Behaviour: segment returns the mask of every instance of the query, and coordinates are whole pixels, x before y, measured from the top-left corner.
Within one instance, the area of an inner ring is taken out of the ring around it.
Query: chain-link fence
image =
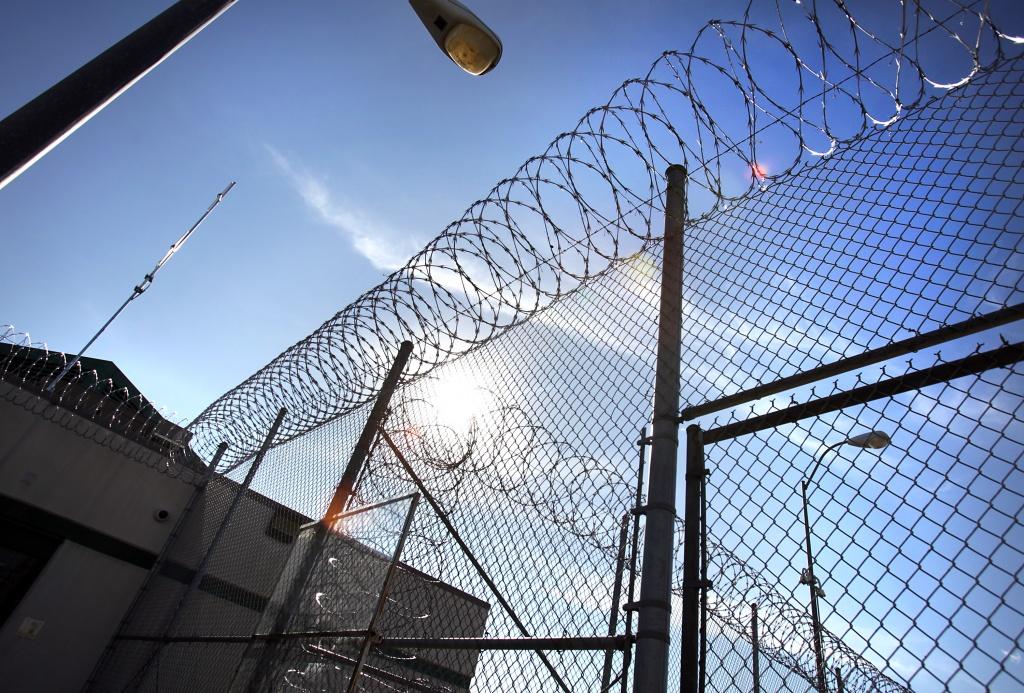
[[[779,6],[780,29],[716,22],[687,53],[666,53],[645,80],[631,81],[468,213],[405,267],[208,409],[192,426],[195,449],[210,460],[220,442],[229,445],[93,678],[94,690],[207,690],[626,691],[632,687],[645,542],[649,437],[661,295],[662,170],[669,162],[688,165],[682,306],[681,417],[701,427],[701,464],[679,475],[677,557],[671,602],[669,688],[684,690],[1009,690],[1022,685],[1021,387],[1018,362],[1022,261],[1024,63],[1011,54],[1019,42],[977,5],[904,3],[895,22],[851,17],[844,3],[819,7]],[[373,435],[348,508],[364,519],[307,554],[310,535],[331,524],[340,480],[364,430]],[[379,428],[370,412],[381,382],[403,338],[415,342],[411,364]],[[763,74],[769,53],[797,64],[792,85]],[[931,66],[939,37],[956,49]],[[415,514],[379,510],[406,507],[419,494]],[[718,52],[697,50],[714,36]]]
[[[1024,383],[1019,362],[1024,346],[1017,342],[887,378],[874,378],[853,390],[836,385],[823,397],[701,431],[699,425],[690,430],[708,471],[703,487],[705,514],[702,579],[693,596],[701,602],[704,641],[699,645],[710,690],[1014,690],[1023,683],[1014,659],[1021,638],[1024,554],[1018,538],[1023,487],[1019,465],[1024,449],[1024,425],[1020,419]]]

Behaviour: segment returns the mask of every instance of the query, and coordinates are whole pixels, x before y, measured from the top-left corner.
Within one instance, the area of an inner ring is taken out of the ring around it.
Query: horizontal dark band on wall
[[[156,560],[156,553],[139,547],[95,529],[6,495],[0,494],[0,521],[24,526],[59,540],[66,540],[110,557],[146,570],[151,569]],[[200,590],[218,598],[261,613],[269,601],[268,597],[212,575],[205,575],[199,586]],[[186,585],[190,583],[195,573],[193,569],[176,562],[166,562],[161,570],[162,575]]]
[[[151,568],[156,558],[155,553],[128,543],[98,530],[8,496],[0,494],[0,516],[4,521],[20,524],[62,540],[68,540],[97,552],[145,569]]]
[[[200,582],[198,589],[211,595],[251,610],[262,613],[269,601],[269,597],[263,595],[207,573]],[[195,574],[195,570],[177,562],[166,561],[160,570],[160,574],[183,584],[190,584]]]

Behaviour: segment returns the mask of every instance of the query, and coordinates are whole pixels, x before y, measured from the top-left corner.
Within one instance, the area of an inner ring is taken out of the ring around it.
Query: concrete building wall
[[[72,423],[71,428],[51,420],[52,408],[42,413],[39,399],[29,409],[11,401],[28,402],[10,384],[0,381],[0,509],[6,533],[15,533],[23,526],[61,542],[16,608],[0,627],[0,688],[9,693],[79,691],[141,585],[156,553],[161,549],[193,487],[158,470],[167,465],[168,458],[142,450],[130,458],[101,443],[114,434],[83,418],[62,410],[59,420]],[[43,623],[32,638],[18,632],[27,618]],[[161,508],[169,514],[162,522],[153,515]]]
[[[64,541],[0,631],[0,679],[3,690],[12,693],[79,691],[144,579],[146,570],[92,550],[70,541]],[[36,636],[30,639],[18,635],[17,630],[26,618],[42,621],[43,625]]]
[[[96,441],[115,435],[77,415],[65,413],[77,422],[73,431],[9,401],[2,395],[14,389],[12,385],[0,381],[0,494],[10,497],[110,535],[145,550],[156,552],[161,548],[179,512],[192,491],[193,486],[160,471],[169,460],[153,452],[144,463],[127,457]],[[170,513],[165,522],[156,521],[153,513],[163,508]]]
[[[80,691],[113,637],[195,487],[165,471],[171,460],[66,410],[59,409],[0,380],[0,527],[41,537],[52,554],[8,618],[0,626],[0,689],[6,693]],[[311,520],[251,490],[243,494],[198,587],[181,610],[173,635],[250,635],[265,612],[300,527]],[[137,681],[143,690],[155,690],[155,671],[159,671],[160,690],[226,690],[242,660],[245,644],[160,644],[144,640],[119,639],[93,690],[119,690],[149,662],[159,662]],[[193,506],[161,571],[151,582],[125,631],[132,636],[161,636],[240,488],[235,481],[215,475]],[[386,630],[412,636],[477,636],[483,633],[489,605],[402,565],[395,577],[394,608],[380,623]],[[343,538],[330,556],[346,556],[340,574],[322,575],[312,581],[314,591],[337,589],[349,576],[368,571],[382,574],[387,560],[370,549]],[[476,666],[477,652],[447,652],[423,657],[424,672],[397,665],[396,674],[458,679],[455,690],[465,690]],[[352,600],[361,612],[372,609],[379,586],[367,585]],[[328,665],[302,655],[294,671],[306,677]],[[160,509],[168,512],[162,520],[153,515]],[[24,624],[35,624],[35,632],[25,632]],[[364,619],[347,627],[365,628]]]

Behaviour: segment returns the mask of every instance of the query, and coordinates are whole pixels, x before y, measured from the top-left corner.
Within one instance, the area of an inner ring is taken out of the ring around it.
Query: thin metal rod
[[[680,693],[698,693],[700,684],[700,594],[701,590],[700,545],[701,502],[700,491],[705,473],[704,461],[705,451],[701,428],[695,424],[687,427],[687,449],[684,500],[683,579],[681,638]]]
[[[667,690],[670,640],[670,621],[676,512],[675,505],[677,467],[683,273],[683,228],[686,217],[686,168],[673,164],[666,170],[665,223],[656,369],[654,386],[653,429],[648,502],[646,508],[645,540],[638,617],[636,660],[633,685],[635,693],[663,693]]]
[[[630,513],[625,513],[621,520],[620,535],[616,563],[611,604],[609,618],[608,637],[615,636],[617,629],[619,607],[628,536]],[[601,693],[608,691],[611,685],[611,680],[613,660],[612,652],[608,651],[605,657],[602,675]]]
[[[993,369],[1002,368],[1024,359],[1024,342],[1018,342],[960,359],[871,384],[845,392],[793,406],[771,413],[704,431],[705,444],[711,444],[834,411],[915,390]]]
[[[294,573],[295,577],[287,589],[281,604],[269,629],[272,632],[285,632],[303,594],[318,559],[331,532],[330,528],[337,517],[345,512],[354,492],[354,485],[370,453],[381,422],[387,411],[402,374],[406,367],[413,348],[412,341],[403,341],[390,368],[383,381],[379,392],[333,496],[323,517],[314,530],[312,539]],[[263,653],[250,680],[250,689],[257,686],[270,668],[277,653],[274,647],[268,647]],[[236,680],[250,652],[249,647],[239,662],[235,676]],[[278,575],[278,582],[284,578],[282,565],[282,573]]]
[[[132,619],[144,597],[159,574],[166,562],[171,550],[175,545],[197,499],[201,497],[228,447],[228,442],[221,442],[217,448],[214,457],[182,508],[174,525],[149,571],[141,587],[135,595],[131,604],[125,612],[113,637],[108,643],[102,655],[98,660],[89,678],[83,687],[87,692],[94,684],[112,655],[117,641],[124,638],[119,637]]]
[[[707,554],[707,509],[706,490],[708,473],[705,469],[699,482],[700,496],[700,570],[701,576],[700,595],[700,648],[699,671],[699,692],[704,693],[706,684],[707,664],[707,613],[709,581],[707,571],[708,567]]]
[[[760,684],[759,638],[759,631],[757,603],[750,603],[751,613],[752,666],[752,672],[753,686],[752,693],[760,693],[761,689]]]
[[[526,638],[532,637],[526,627],[491,578],[484,567],[477,559],[448,517],[444,509],[429,491],[419,476],[386,431],[381,427],[380,435],[424,497],[446,529],[459,546],[463,553],[473,566],[479,576],[483,580],[522,635]],[[571,691],[541,648],[527,648],[533,650],[541,660],[558,686],[567,693]]]
[[[10,182],[217,18],[234,4],[236,0],[181,0],[32,100],[0,121],[0,190]]]
[[[396,357],[382,384],[380,393],[373,407],[327,510],[325,519],[345,511],[354,491],[355,483],[361,472],[385,414],[390,404],[391,398],[400,378],[406,367],[413,348],[412,341],[402,341]]]
[[[376,625],[384,610],[397,565],[401,557],[404,547],[420,498],[418,493],[411,500],[397,545],[394,551],[382,584],[376,605],[367,628],[367,634],[363,640],[354,670],[350,677],[346,693],[355,693],[358,688],[358,682],[371,647],[378,636],[376,632]]]
[[[168,624],[164,630],[166,634],[172,634],[177,625],[184,606],[199,587],[206,574],[210,561],[216,550],[242,499],[247,492],[266,454],[272,445],[281,424],[288,411],[283,406],[279,411],[266,436],[243,481],[239,486],[229,508],[220,523],[189,584],[177,602]],[[143,676],[155,658],[159,655],[162,648],[157,648],[146,660],[132,679],[133,684]]]
[[[332,527],[336,526],[338,522],[344,519],[349,519],[358,515],[400,502],[404,500],[410,500],[420,495],[417,491],[400,496],[390,498],[386,500],[360,506],[345,511],[336,515],[326,516],[321,520],[317,522],[310,522],[300,527],[300,532],[315,526],[319,522],[325,522]]]
[[[133,290],[131,294],[93,336],[51,381],[45,387],[45,392],[53,392],[56,386],[77,364],[88,349],[103,333],[112,322],[120,315],[130,302],[142,295],[151,285],[157,273],[181,248],[236,184],[233,180],[215,199],[201,216],[169,249],[156,265]]]
[[[978,316],[922,334],[889,344],[837,362],[820,366],[782,379],[709,402],[685,408],[681,413],[680,420],[686,421],[792,389],[907,354],[914,353],[923,349],[1004,325],[1024,318],[1024,304],[1017,304],[998,311]]]
[[[638,555],[640,528],[640,508],[643,498],[643,488],[646,459],[646,449],[649,443],[647,436],[647,427],[642,427],[640,431],[640,438],[638,442],[639,456],[636,491],[633,512],[633,523],[630,554],[630,575],[627,598],[626,617],[626,633],[628,637],[633,637],[633,618]],[[623,661],[623,669],[620,679],[620,693],[627,693],[628,681],[628,675],[632,659],[632,648],[625,650]]]
[[[836,682],[837,686],[837,693],[845,693],[845,687],[844,682],[842,676],[841,667],[837,666],[835,669]]]
[[[331,638],[338,639],[362,639],[369,632],[365,630],[323,630],[321,631],[300,631],[281,633],[255,633],[247,635],[206,635],[172,636],[130,635],[118,636],[118,640],[137,641],[146,641],[168,643],[244,643],[256,641],[266,641]]]
[[[376,641],[379,646],[409,649],[468,650],[479,651],[492,650],[529,651],[538,649],[576,651],[625,651],[630,647],[632,639],[624,635],[611,636],[494,638],[397,638],[381,637]],[[371,631],[367,630],[325,630],[243,635],[209,635],[175,636],[129,635],[119,637],[120,640],[147,642],[176,643],[241,643],[255,641],[322,639],[361,641]]]
[[[438,689],[415,680],[407,679],[396,674],[364,663],[362,668],[365,673],[402,686],[396,690],[407,691],[419,691],[423,693],[438,693]],[[306,644],[306,649],[328,659],[352,666],[357,662],[350,657],[316,645]]]
[[[181,603],[193,592],[198,588],[206,573],[210,561],[216,550],[242,499],[249,490],[251,484],[274,440],[287,412],[286,407],[281,407],[248,471],[243,481],[239,486],[228,510],[218,527],[216,532],[199,565],[196,570],[188,589],[182,598]]]
[[[99,338],[110,324],[119,316],[132,300],[134,300],[139,294],[133,292],[78,352],[65,366],[44,388],[44,392],[53,392],[56,386],[73,368],[92,344]]]
[[[630,647],[630,639],[625,636],[612,636],[604,637],[587,637],[461,638],[381,638],[381,646],[409,649],[500,650],[534,650],[621,651]]]
[[[821,635],[821,629],[818,605],[818,583],[813,571],[813,559],[808,512],[807,496],[806,495],[807,483],[805,479],[801,484],[801,494],[803,506],[803,516],[805,532],[805,542],[807,565],[805,580],[808,585],[812,623],[812,643],[814,651],[815,661],[816,686],[819,693],[827,693],[825,681],[825,667]]]

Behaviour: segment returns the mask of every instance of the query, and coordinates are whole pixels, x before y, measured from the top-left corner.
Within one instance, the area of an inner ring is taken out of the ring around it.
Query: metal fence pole
[[[399,540],[393,554],[380,590],[375,608],[367,627],[367,633],[360,648],[360,653],[353,668],[347,688],[347,693],[355,693],[360,689],[359,680],[371,649],[379,635],[376,630],[377,623],[384,611],[391,588],[397,565],[401,558],[420,498],[420,494],[413,495],[401,532]]]
[[[667,690],[670,640],[670,620],[674,538],[680,378],[681,328],[683,262],[683,226],[686,215],[686,168],[672,164],[666,172],[664,253],[659,316],[659,332],[655,381],[653,427],[648,502],[645,508],[646,524],[640,600],[637,604],[638,622],[634,693],[661,693]]]
[[[369,415],[366,423],[324,517],[326,523],[333,516],[344,512],[354,491],[357,480],[361,473],[380,425],[390,405],[391,398],[406,367],[413,348],[412,342],[403,340],[393,363],[382,384],[380,392]]]
[[[285,632],[303,594],[309,579],[331,532],[331,519],[344,512],[354,494],[355,485],[369,455],[379,427],[390,405],[391,400],[407,364],[413,348],[412,342],[403,340],[394,361],[385,377],[373,406],[323,518],[314,530],[314,535],[302,561],[295,571],[296,578],[288,588],[269,631],[279,633]],[[263,652],[249,681],[248,690],[256,690],[272,667],[277,653],[274,644],[270,643]],[[232,689],[240,682],[239,676],[251,651],[247,649],[239,663]]]
[[[189,584],[178,600],[165,631],[166,635],[172,635],[185,605],[193,593],[199,589],[211,559],[214,554],[225,531],[242,499],[248,491],[255,476],[266,454],[272,445],[278,430],[287,412],[283,406],[279,411],[251,465],[243,481],[239,486],[230,506],[219,525]],[[160,655],[161,645],[146,661],[133,678],[133,683],[139,681],[144,675],[155,658]]]
[[[282,407],[279,411],[267,434],[244,479],[231,503],[195,573],[186,593],[182,598],[182,605],[187,596],[198,588],[204,577],[210,561],[225,531],[242,499],[248,491],[263,460],[272,445],[278,430],[287,412],[286,408]]]
[[[753,693],[760,693],[760,674],[759,651],[759,633],[757,607],[757,603],[751,603],[751,629],[752,651],[752,663]]]
[[[637,564],[640,528],[640,507],[642,503],[644,475],[646,464],[646,448],[651,443],[647,435],[647,430],[644,426],[640,431],[640,438],[637,442],[639,450],[639,458],[636,489],[634,503],[632,510],[633,522],[629,566],[630,575],[628,584],[627,601],[623,608],[626,614],[625,627],[627,637],[632,638],[633,634],[633,614],[636,609],[634,601],[637,572]],[[621,693],[626,693],[628,689],[628,678],[634,650],[630,647],[624,651],[620,688]]]
[[[171,531],[139,590],[121,620],[115,635],[110,641],[82,689],[87,692],[93,686],[112,656],[118,642],[139,608],[145,596],[162,570],[186,523],[191,516],[192,509],[196,502],[203,494],[221,459],[228,447],[228,442],[221,442],[218,447],[212,460],[182,509]],[[174,612],[170,615],[173,619]]]
[[[619,605],[621,596],[621,585],[623,577],[629,526],[630,512],[622,516],[613,588],[612,601],[609,617],[608,637],[616,635],[618,620]],[[611,677],[613,661],[613,651],[606,652],[602,675],[601,693],[607,692],[613,683]]]
[[[700,644],[699,663],[699,693],[704,693],[707,677],[707,613],[708,591],[711,584],[708,578],[707,543],[707,512],[706,491],[708,471],[703,467],[699,470],[690,470],[689,465],[690,456],[688,451],[688,466],[686,474],[687,487],[691,482],[691,475],[699,472],[700,516],[700,593],[699,640]],[[700,457],[703,461],[703,449]]]
[[[701,689],[700,672],[701,626],[700,612],[701,594],[704,584],[701,578],[701,490],[705,477],[703,431],[698,425],[692,425],[687,428],[687,458],[685,480],[683,557],[683,578],[680,693],[696,693]]]

